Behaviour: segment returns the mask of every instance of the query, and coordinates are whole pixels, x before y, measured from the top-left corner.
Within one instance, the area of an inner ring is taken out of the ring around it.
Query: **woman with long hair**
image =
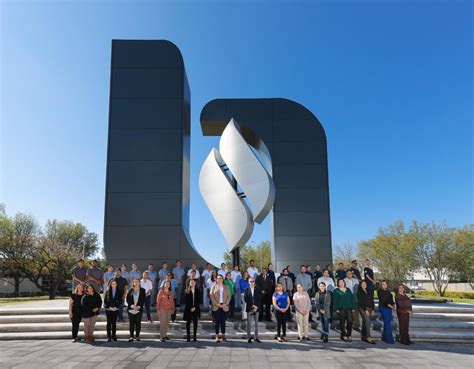
[[[102,300],[100,296],[94,289],[92,285],[87,284],[86,290],[84,295],[82,296],[81,303],[83,312],[85,343],[91,343],[95,341],[94,337],[94,333],[96,321],[102,305]]]
[[[126,299],[128,307],[127,308],[129,320],[129,327],[130,337],[128,342],[132,342],[133,340],[140,341],[141,322],[142,318],[146,295],[145,289],[141,287],[140,282],[140,278],[132,278],[132,288],[128,291]]]
[[[83,316],[82,313],[82,307],[81,302],[84,292],[84,284],[78,284],[71,295],[69,299],[69,317],[71,321],[72,325],[72,336],[73,342],[81,341],[78,337],[79,326]]]
[[[309,314],[311,310],[311,301],[309,296],[307,292],[303,288],[302,284],[297,284],[297,290],[293,296],[293,301],[295,306],[296,314],[296,318],[298,333],[298,337],[300,341],[309,340]]]
[[[232,277],[231,272],[226,272],[225,277],[224,283],[229,289],[231,297],[229,305],[229,309],[228,320],[230,321],[234,321],[235,301],[235,285],[232,279]]]
[[[355,299],[351,291],[347,288],[344,279],[339,279],[337,285],[338,287],[334,290],[332,298],[333,307],[333,311],[335,311],[339,317],[340,327],[340,339],[346,342],[351,342],[352,340],[351,333],[352,335],[352,324],[353,320],[352,314],[352,310],[355,309]]]
[[[383,279],[378,290],[379,307],[379,311],[383,319],[383,329],[382,340],[387,343],[393,344],[394,342],[391,325],[392,317],[392,312],[395,307],[393,296],[389,289],[388,282]]]
[[[108,342],[113,341],[111,340],[117,341],[116,334],[116,324],[118,317],[118,311],[120,307],[123,300],[123,292],[117,288],[117,281],[112,279],[109,284],[106,292],[104,298],[104,306],[107,320],[106,327]]]
[[[247,315],[245,297],[245,290],[250,287],[249,286],[249,275],[247,271],[242,272],[242,277],[239,281],[239,285],[241,294],[240,297],[241,301],[242,321],[246,321],[247,319]]]
[[[187,341],[190,342],[190,331],[191,321],[193,324],[193,341],[197,341],[197,326],[198,320],[200,316],[200,309],[201,293],[200,289],[196,287],[196,280],[191,280],[188,287],[185,291],[184,298],[185,306],[184,311],[183,318],[186,322]]]
[[[375,341],[372,339],[370,331],[371,327],[371,317],[374,310],[374,304],[373,295],[368,285],[366,280],[362,280],[359,285],[357,291],[358,312],[360,315],[362,324],[361,327],[361,340],[367,342],[371,344],[375,344]]]
[[[397,292],[395,298],[397,311],[397,315],[399,324],[399,339],[402,344],[408,345],[414,343],[410,340],[409,333],[409,317],[412,312],[412,304],[410,298],[406,294],[404,285],[398,285]]]
[[[272,302],[275,312],[277,323],[277,340],[280,342],[287,342],[288,340],[286,337],[286,330],[287,312],[290,307],[290,300],[288,294],[284,292],[281,284],[277,283],[275,288],[275,292],[272,298]]]
[[[326,288],[326,284],[324,282],[320,282],[318,291],[315,296],[315,300],[318,319],[321,321],[322,328],[321,339],[324,343],[328,343],[329,329],[329,321],[331,317],[331,313],[332,295]]]
[[[214,315],[215,331],[215,341],[218,342],[223,341],[227,341],[225,334],[226,328],[226,316],[229,310],[230,298],[231,300],[230,293],[228,286],[224,284],[224,281],[222,275],[217,275],[216,279],[216,283],[212,287],[210,293],[210,297],[212,306],[212,310]]]
[[[167,335],[171,316],[175,309],[174,297],[171,291],[171,282],[167,279],[163,284],[163,286],[159,292],[157,298],[156,304],[160,325],[160,336],[161,342],[164,342],[170,338]]]

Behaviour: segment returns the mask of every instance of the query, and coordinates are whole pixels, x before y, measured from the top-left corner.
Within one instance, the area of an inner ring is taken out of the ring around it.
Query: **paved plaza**
[[[370,369],[399,368],[415,369],[420,368],[474,368],[474,345],[462,344],[418,343],[409,347],[379,343],[373,347],[361,342],[346,343],[339,341],[334,341],[324,345],[319,342],[301,343],[297,342],[279,343],[272,341],[266,341],[260,344],[249,344],[243,340],[234,340],[227,343],[215,343],[209,340],[191,343],[180,340],[163,343],[152,340],[135,343],[99,341],[92,345],[61,340],[22,341],[1,341],[0,360],[0,368],[56,368],[60,369],[73,368],[194,368],[245,369],[251,368],[266,369],[282,369],[295,368],[299,369],[364,368]]]

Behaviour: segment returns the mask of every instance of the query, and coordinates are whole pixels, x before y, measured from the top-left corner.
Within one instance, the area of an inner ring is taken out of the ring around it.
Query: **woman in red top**
[[[407,345],[414,343],[410,340],[409,333],[409,317],[412,312],[412,306],[410,298],[405,294],[405,287],[401,284],[397,289],[396,298],[395,296],[396,307],[399,325],[400,343]]]
[[[167,336],[171,316],[175,309],[174,297],[170,290],[171,286],[171,281],[166,281],[162,288],[159,292],[157,297],[156,304],[160,325],[160,336],[161,342],[165,342],[165,340],[170,340]]]

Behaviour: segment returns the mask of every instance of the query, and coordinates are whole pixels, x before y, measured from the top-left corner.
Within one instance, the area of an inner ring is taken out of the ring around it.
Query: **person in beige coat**
[[[229,310],[229,306],[231,298],[230,291],[228,287],[223,283],[223,279],[222,275],[218,275],[215,284],[211,287],[210,294],[211,305],[214,318],[215,326],[216,342],[223,341],[227,341],[225,335],[226,324],[227,314]],[[221,334],[220,336],[219,331]]]

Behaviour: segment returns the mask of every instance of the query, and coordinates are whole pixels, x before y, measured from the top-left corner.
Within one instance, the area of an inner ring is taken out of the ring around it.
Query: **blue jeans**
[[[327,335],[329,335],[329,317],[324,316],[326,315],[321,315],[320,318],[322,326],[322,332]]]
[[[148,320],[151,320],[151,307],[150,309],[151,301],[151,295],[147,295],[145,299],[145,308]]]
[[[120,305],[118,307],[118,318],[119,320],[123,320],[123,313],[124,301],[121,301]]]
[[[394,339],[393,338],[391,325],[392,317],[392,309],[385,307],[381,307],[380,306],[379,311],[383,318],[383,332],[382,337],[385,342],[390,343],[394,343]]]

